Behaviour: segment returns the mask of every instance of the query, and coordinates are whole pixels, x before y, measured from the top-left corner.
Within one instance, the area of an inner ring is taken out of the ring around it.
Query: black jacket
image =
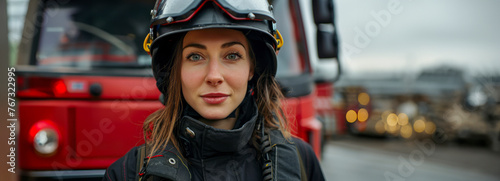
[[[138,176],[137,171],[137,156],[139,146],[131,149],[127,154],[116,161],[109,167],[108,167],[102,181],[135,181],[136,177]],[[303,163],[307,177],[307,180],[312,181],[324,181],[325,179],[318,161],[310,145],[307,143],[297,138],[293,137],[293,140],[300,152]],[[259,176],[256,177],[261,176],[260,170],[256,171],[254,169],[253,173]]]
[[[247,120],[242,122],[239,117],[234,130],[222,130],[211,127],[195,119],[196,115],[187,114],[181,119],[177,128],[177,137],[182,149],[182,153],[178,152],[170,143],[166,149],[156,154],[151,160],[145,171],[145,177],[152,175],[170,180],[262,180],[262,166],[260,153],[252,144],[251,138],[258,118],[258,112],[252,100],[252,104],[244,110],[253,110],[246,112],[240,112],[240,117]],[[283,138],[279,130],[269,131],[273,149],[270,153],[273,166],[273,177],[277,180],[300,180],[301,173],[297,151],[299,151],[308,180],[325,180],[318,161],[310,145],[294,137],[291,142]],[[137,161],[138,147],[133,147],[126,155],[115,162],[107,169],[103,180],[117,181],[115,180],[134,181],[138,175],[137,171],[138,165]],[[181,153],[185,159],[182,158]]]

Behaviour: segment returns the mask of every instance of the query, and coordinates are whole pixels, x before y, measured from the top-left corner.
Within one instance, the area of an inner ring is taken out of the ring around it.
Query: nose
[[[219,61],[216,60],[218,59],[211,59],[208,64],[208,72],[206,76],[205,81],[206,83],[212,86],[216,86],[222,84],[224,80],[220,65],[219,66]]]

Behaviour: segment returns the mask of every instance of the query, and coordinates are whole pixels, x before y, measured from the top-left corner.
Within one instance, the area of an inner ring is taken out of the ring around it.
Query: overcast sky
[[[480,72],[495,72],[500,73],[500,0],[494,0],[363,0],[335,0],[337,25],[339,30],[342,52],[341,58],[344,68],[348,74],[358,74],[364,72],[417,72],[423,68],[445,65],[450,65],[463,68],[469,73],[476,74]],[[390,18],[386,16],[389,12]]]

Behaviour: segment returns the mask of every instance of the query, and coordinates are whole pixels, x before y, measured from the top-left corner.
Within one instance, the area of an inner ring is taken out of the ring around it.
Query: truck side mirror
[[[314,20],[315,24],[332,23],[333,23],[334,18],[333,5],[333,1],[331,0],[313,0],[312,3]]]
[[[331,28],[322,28],[329,25],[319,25],[317,31],[317,45],[318,57],[321,58],[334,58],[338,57],[338,38],[336,32]]]

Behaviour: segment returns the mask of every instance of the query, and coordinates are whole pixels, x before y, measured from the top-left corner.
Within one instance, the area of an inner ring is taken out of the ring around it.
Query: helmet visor
[[[275,22],[272,11],[272,6],[268,2],[268,0],[254,0],[250,1],[246,0],[158,0],[155,8],[156,12],[153,16],[152,25],[166,24],[189,21],[202,7],[212,2],[224,11],[232,18],[236,20],[271,20]]]

